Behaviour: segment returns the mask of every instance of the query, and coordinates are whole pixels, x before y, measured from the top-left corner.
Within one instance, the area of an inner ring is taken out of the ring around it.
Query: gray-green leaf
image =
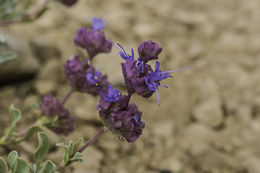
[[[17,162],[18,154],[16,151],[11,151],[13,152],[9,153],[8,158],[8,162],[10,169],[11,167],[12,172],[14,172],[16,168],[17,163],[16,165]]]
[[[17,56],[15,52],[11,51],[7,51],[7,52],[0,53],[0,64],[2,64],[8,61],[10,61],[16,58]]]
[[[0,172],[3,173],[8,173],[8,168],[6,163],[5,160],[3,160],[0,156]]]
[[[73,157],[74,152],[73,154],[74,150],[74,144],[72,142],[71,140],[68,146],[68,150],[70,158],[72,155]]]
[[[65,150],[64,148],[64,157],[63,155],[64,159],[63,157],[64,161],[63,166],[67,165],[67,164],[69,161],[69,154],[68,150]]]
[[[41,171],[39,172],[42,173],[55,173],[56,167],[56,165],[52,162],[49,160],[47,160],[42,167]]]
[[[29,167],[28,163],[24,160],[20,158],[17,158],[17,165],[15,171],[12,173],[29,173]]]
[[[18,109],[14,108],[14,107],[13,103],[9,108],[9,113],[10,113],[12,118],[12,122],[9,128],[6,129],[5,132],[4,136],[0,139],[0,143],[4,143],[6,140],[12,133],[16,127],[18,122],[20,121],[21,117],[21,113]]]
[[[56,125],[56,121],[57,123],[58,116],[53,116],[49,117],[45,116],[42,116],[40,120],[42,125],[49,127],[50,128],[54,128]]]
[[[84,142],[83,137],[79,139],[78,139],[74,145],[74,152],[72,153],[75,153],[83,146]]]
[[[41,132],[39,134],[38,132],[38,137],[39,145],[34,154],[34,159],[36,163],[41,163],[43,159],[44,159],[48,152],[49,151],[50,143],[48,136],[45,133]]]
[[[30,138],[34,133],[40,130],[40,127],[38,126],[34,126],[30,128],[24,136],[18,139],[14,142],[11,144],[16,144],[26,140]]]
[[[83,154],[78,152],[76,152],[72,158],[71,157],[70,162],[82,162],[83,161],[82,156],[83,158]]]
[[[0,44],[2,44],[6,43],[6,42],[5,38],[1,35],[0,36]]]

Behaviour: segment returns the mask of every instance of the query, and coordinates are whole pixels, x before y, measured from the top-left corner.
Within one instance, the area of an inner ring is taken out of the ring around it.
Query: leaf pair
[[[82,158],[83,154],[79,152],[76,152],[82,147],[83,143],[83,138],[80,138],[74,145],[71,140],[69,144],[70,145],[66,145],[63,143],[56,144],[56,146],[63,147],[64,149],[63,164],[62,166],[64,167],[74,162],[82,162],[83,160]]]
[[[38,147],[34,153],[34,159],[35,163],[31,166],[24,160],[18,157],[18,153],[16,151],[12,151],[8,156],[8,164],[12,173],[29,173],[29,169],[31,173],[55,173],[56,169],[56,165],[52,162],[49,160],[45,161],[45,162],[41,167],[40,165],[48,153],[50,146],[50,142],[47,135],[45,133],[39,132],[38,135],[39,146]],[[5,161],[1,158],[0,159],[0,173],[8,173],[8,167]]]
[[[12,173],[28,173],[29,171],[29,167],[28,163],[24,160],[18,157],[18,155],[16,151],[12,151],[8,156],[8,164],[10,168]],[[8,173],[8,167],[5,161],[1,158],[0,159],[0,172],[3,173]]]

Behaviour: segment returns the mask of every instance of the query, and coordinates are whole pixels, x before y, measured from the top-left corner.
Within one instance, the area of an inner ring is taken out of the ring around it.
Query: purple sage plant
[[[80,28],[74,38],[75,45],[84,49],[88,53],[87,57],[81,57],[75,54],[65,62],[64,69],[65,76],[70,86],[70,90],[61,101],[49,94],[44,97],[40,106],[41,113],[39,121],[18,133],[13,133],[17,123],[21,115],[20,111],[11,106],[10,109],[13,119],[12,126],[5,131],[5,135],[0,138],[0,145],[5,145],[18,143],[28,138],[29,135],[45,126],[58,134],[68,135],[74,131],[75,127],[75,117],[65,108],[65,104],[72,94],[74,92],[86,93],[100,98],[97,107],[99,115],[104,127],[98,131],[96,135],[84,143],[82,138],[75,143],[70,142],[68,146],[62,143],[56,145],[64,148],[64,157],[62,163],[56,167],[54,163],[48,160],[43,165],[41,162],[48,152],[50,144],[47,135],[43,133],[38,133],[39,146],[34,155],[35,163],[30,167],[31,171],[35,173],[39,170],[43,172],[52,172],[59,171],[74,162],[82,162],[82,152],[105,132],[110,131],[118,137],[120,141],[135,142],[140,136],[145,128],[145,124],[142,119],[142,114],[135,102],[131,102],[131,98],[134,93],[148,99],[156,92],[158,100],[158,105],[160,105],[159,94],[159,86],[166,88],[168,87],[160,84],[163,80],[172,77],[170,74],[174,72],[191,68],[188,67],[170,71],[162,71],[160,68],[159,55],[162,51],[162,47],[157,43],[150,40],[142,42],[138,48],[138,57],[136,60],[133,47],[129,55],[119,43],[114,44],[113,42],[106,39],[104,32],[104,23],[102,19],[96,17],[92,19],[92,28]],[[125,62],[121,63],[122,70],[127,94],[117,89],[108,81],[108,77],[104,74],[96,69],[93,63],[93,59],[100,53],[109,53],[113,46],[117,49],[120,56]],[[0,157],[0,163],[7,173],[8,169],[5,162]],[[71,6],[77,1],[61,1]],[[18,157],[16,152],[12,151],[8,159],[14,156]],[[149,63],[152,60],[156,60],[154,69]],[[24,160],[23,166],[29,170],[28,164]],[[16,169],[16,165],[8,165],[12,169]]]

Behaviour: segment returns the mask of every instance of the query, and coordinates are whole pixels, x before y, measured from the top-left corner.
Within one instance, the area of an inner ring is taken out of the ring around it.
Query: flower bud
[[[122,68],[122,70],[126,86],[128,90],[128,92],[133,93],[135,93],[136,91],[137,94],[142,96],[146,98],[150,97],[154,92],[154,91],[149,90],[145,82],[145,77],[147,77],[152,70],[151,66],[147,64],[145,64],[144,63],[143,70],[141,73],[136,67],[138,66],[135,65],[139,62],[135,60],[136,61],[126,61],[126,62],[121,64]]]
[[[74,127],[75,117],[66,109],[64,107],[59,100],[55,99],[51,94],[48,94],[48,95],[44,97],[40,107],[41,110],[43,115],[48,117],[57,116],[57,120],[54,127],[50,127],[55,133],[60,134],[68,135],[74,131]]]
[[[110,52],[112,47],[112,43],[111,43],[107,40],[103,31],[96,29],[93,30],[85,28],[80,28],[77,33],[74,39],[75,44],[80,47],[86,49],[90,59],[93,59],[95,55],[96,55],[99,53],[106,53]]]
[[[141,60],[145,63],[149,62],[147,61],[158,59],[158,55],[161,53],[162,49],[158,43],[153,42],[150,40],[146,41],[145,41],[140,44],[138,48],[138,52]]]

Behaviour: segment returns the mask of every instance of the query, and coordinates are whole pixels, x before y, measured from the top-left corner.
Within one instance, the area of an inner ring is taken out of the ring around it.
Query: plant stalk
[[[64,105],[69,98],[73,92],[73,89],[71,88],[66,95],[62,101],[61,104]]]
[[[81,153],[82,152],[91,144],[97,140],[103,133],[104,135],[105,130],[104,126],[99,132],[98,130],[98,133],[93,137],[86,142],[86,143],[77,151]]]

